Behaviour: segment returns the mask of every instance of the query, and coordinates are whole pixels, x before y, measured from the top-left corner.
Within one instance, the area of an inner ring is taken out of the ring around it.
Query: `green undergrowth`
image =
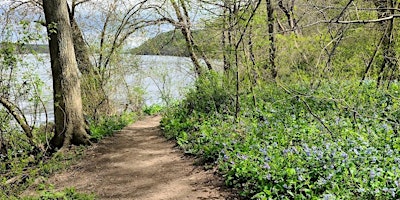
[[[98,141],[105,137],[110,136],[111,136],[117,131],[132,123],[138,119],[138,116],[134,113],[125,113],[121,115],[102,117],[98,118],[100,119],[90,121],[90,125],[91,139],[95,141]]]
[[[182,102],[166,111],[162,120],[162,126],[167,137],[175,139],[186,152],[199,156],[209,163],[214,163],[224,177],[227,185],[239,188],[243,197],[256,199],[400,199],[400,139],[398,135],[400,120],[400,84],[394,83],[387,89],[377,89],[375,82],[366,80],[360,87],[358,81],[321,82],[320,86],[312,88],[303,84],[266,84],[254,88],[253,93],[241,92],[240,116],[235,119],[234,92],[217,77],[211,76],[199,80],[196,84],[197,90],[190,91]]]
[[[158,104],[152,104],[154,105],[146,106],[143,108],[143,113],[147,115],[151,115],[149,116],[160,114],[164,111],[165,107],[165,106]]]
[[[47,178],[51,175],[67,168],[81,159],[84,154],[85,147],[72,147],[69,151],[59,152],[51,155],[43,152],[36,153],[32,151],[32,147],[23,138],[23,134],[16,131],[13,133],[9,133],[6,139],[10,145],[6,153],[0,153],[0,199],[21,199],[20,195],[27,189],[36,188],[39,196],[31,197],[23,197],[26,199],[94,199],[93,195],[89,194],[82,194],[75,191],[74,188],[67,188],[62,191],[54,191],[51,186],[45,183]],[[90,119],[90,129],[92,140],[96,142],[105,137],[113,135],[117,131],[138,119],[137,115],[128,113],[116,116],[101,117],[95,121]],[[36,145],[41,146],[46,146],[47,142],[51,137],[52,134],[42,132],[46,129],[41,127],[34,130],[35,140]]]
[[[79,200],[94,200],[96,195],[90,194],[81,193],[77,192],[74,188],[65,188],[64,190],[60,191],[54,191],[52,187],[48,188],[44,187],[39,189],[39,196],[37,197],[24,197],[21,199],[26,200],[56,200],[54,199],[61,200],[70,200],[74,199]]]
[[[65,169],[78,160],[83,156],[85,147],[76,147],[67,152],[61,153],[57,153],[51,156],[48,156],[42,153],[35,155],[31,155],[21,150],[18,155],[13,155],[12,151],[10,150],[7,158],[3,158],[0,165],[1,182],[0,183],[0,199],[19,199],[18,196],[30,186],[40,184],[44,184],[46,178],[58,171]]]

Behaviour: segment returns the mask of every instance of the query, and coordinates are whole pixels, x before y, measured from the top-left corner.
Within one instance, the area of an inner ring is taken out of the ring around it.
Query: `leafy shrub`
[[[144,113],[148,115],[152,115],[159,114],[163,111],[165,107],[162,105],[158,104],[154,104],[150,106],[145,106],[143,110]]]
[[[100,119],[91,122],[90,125],[91,139],[95,141],[97,141],[103,138],[108,136],[112,136],[116,131],[120,130],[129,124],[134,122],[137,118],[137,115],[134,113],[125,113],[121,115],[111,116],[101,117]]]
[[[196,110],[195,111],[204,113],[208,114],[212,114],[216,112],[220,113],[224,113],[228,112],[231,113],[234,109],[234,105],[233,101],[234,99],[235,89],[234,84],[231,84],[229,80],[220,75],[216,72],[211,71],[201,77],[195,82],[195,89],[190,90],[186,95],[186,99],[181,106],[185,106],[190,111]]]
[[[244,95],[241,96],[241,112],[239,118],[235,120],[232,113],[221,110],[211,110],[202,101],[207,98],[192,98],[197,95],[194,89],[178,107],[168,109],[162,121],[162,125],[168,137],[175,138],[180,146],[188,152],[201,156],[211,162],[215,162],[226,180],[226,184],[240,188],[243,196],[256,199],[394,199],[400,197],[400,140],[398,136],[400,121],[400,103],[399,84],[395,83],[388,89],[377,89],[375,82],[368,81],[359,86],[359,82],[346,81],[326,83],[322,82],[319,88],[311,88],[305,85],[278,86],[274,84],[259,86],[254,90],[258,98],[257,107],[253,105],[252,99]],[[206,102],[210,105],[222,102]],[[198,96],[206,94],[202,90]],[[208,87],[212,91],[215,87]],[[200,105],[191,107],[186,105]],[[214,93],[207,91],[208,95]]]

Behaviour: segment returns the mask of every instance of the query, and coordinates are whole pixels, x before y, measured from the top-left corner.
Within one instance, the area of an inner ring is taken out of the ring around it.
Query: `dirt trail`
[[[48,180],[57,188],[74,187],[81,192],[95,193],[99,199],[124,199],[147,200],[179,200],[210,199],[233,199],[230,194],[222,189],[222,181],[217,178],[211,171],[205,171],[200,167],[193,166],[193,159],[183,156],[182,152],[174,147],[174,143],[167,141],[162,137],[159,125],[160,117],[149,117],[125,128],[114,136],[103,140],[87,151],[85,156],[82,161],[65,172],[53,176]]]

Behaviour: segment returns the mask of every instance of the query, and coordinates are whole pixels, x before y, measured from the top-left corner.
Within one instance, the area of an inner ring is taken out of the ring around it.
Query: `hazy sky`
[[[91,0],[76,7],[76,18],[85,36],[89,40],[96,41],[102,29],[106,16],[107,11],[110,7],[110,3],[115,0]],[[147,39],[153,37],[161,32],[164,32],[175,29],[172,25],[162,25],[158,26],[154,26],[148,27],[132,35],[128,40],[129,42],[126,46],[132,47],[136,46],[143,42]],[[24,18],[31,21],[34,20],[44,20],[42,12],[38,8],[34,8],[30,7],[26,7],[17,10],[7,19],[17,19],[14,21],[19,21]],[[128,8],[136,4],[140,0],[121,0],[118,4],[113,17],[114,20],[121,19]],[[190,13],[193,20],[195,25],[197,20],[206,16],[201,10],[194,6]],[[15,0],[0,0],[0,14],[4,15],[5,11],[9,9],[9,4],[15,2]],[[141,12],[141,15],[131,21],[136,20],[141,18],[152,19],[159,17],[153,12],[149,11]],[[6,24],[7,18],[2,16],[0,19],[0,31],[4,29],[4,24]],[[159,0],[151,0],[150,3],[157,4],[164,2]],[[13,34],[12,39],[18,38],[18,34],[16,30]],[[171,14],[169,17],[175,18],[171,8],[165,10],[170,10]],[[110,26],[110,34],[114,31],[112,26]],[[4,35],[0,35],[0,40],[4,40]],[[45,29],[41,29],[43,35],[45,35]],[[17,22],[9,23],[13,25]]]
[[[6,0],[0,0],[0,41],[7,40],[15,41],[22,36],[18,32],[21,30],[17,24],[22,20],[35,21],[44,20],[43,12],[38,8],[34,8],[31,6],[25,6],[15,10],[7,15],[6,12],[10,9],[10,5],[17,2],[16,1]],[[93,41],[98,37],[104,23],[106,14],[111,1],[97,0],[92,0],[83,4],[82,4],[76,8],[76,14],[75,16],[86,38]],[[168,31],[174,28],[170,25],[162,25],[160,26],[147,28],[132,35],[128,40],[128,46],[133,47],[138,45],[150,37],[154,37],[157,33]],[[128,7],[139,1],[135,0],[127,1],[126,0],[120,2],[116,11],[113,19],[116,20],[123,17],[122,15]],[[44,37],[46,33],[44,28],[40,30],[34,30],[33,24],[30,31],[35,32],[43,32],[41,33]],[[149,18],[149,14],[143,13],[143,17]],[[43,40],[37,43],[44,43],[48,41]],[[111,34],[113,27],[109,25]],[[4,28],[8,25],[8,31]]]

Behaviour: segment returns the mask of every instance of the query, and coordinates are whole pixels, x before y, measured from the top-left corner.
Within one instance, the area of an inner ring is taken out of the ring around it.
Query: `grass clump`
[[[105,137],[110,136],[111,136],[117,131],[132,123],[138,119],[138,116],[134,113],[125,113],[121,115],[119,115],[102,117],[96,120],[91,120],[90,126],[91,138],[94,141],[98,141]]]
[[[60,191],[55,191],[52,189],[46,189],[44,188],[39,190],[39,196],[35,197],[25,197],[21,199],[26,200],[55,200],[53,199],[62,200],[60,199],[67,200],[73,199],[82,200],[94,200],[96,195],[90,194],[81,193],[77,192],[74,188],[65,188],[64,190]]]
[[[236,119],[232,100],[233,93],[218,93],[218,87],[207,87],[207,91],[192,90],[178,106],[168,109],[162,121],[162,125],[167,137],[176,139],[179,145],[187,152],[200,156],[207,161],[216,164],[225,178],[227,185],[239,188],[244,197],[256,199],[395,199],[400,197],[400,140],[398,136],[400,121],[400,84],[394,82],[389,89],[377,89],[375,82],[366,82],[359,86],[359,82],[345,81],[341,82],[322,82],[320,87],[312,88],[304,84],[294,84],[286,86],[273,83],[255,87],[253,93],[241,94],[240,114]],[[255,105],[253,95],[258,98]],[[219,94],[213,99],[215,93]]]
[[[143,113],[147,115],[151,115],[149,116],[160,114],[164,111],[165,107],[165,106],[158,104],[152,104],[154,105],[146,106],[143,108]]]

